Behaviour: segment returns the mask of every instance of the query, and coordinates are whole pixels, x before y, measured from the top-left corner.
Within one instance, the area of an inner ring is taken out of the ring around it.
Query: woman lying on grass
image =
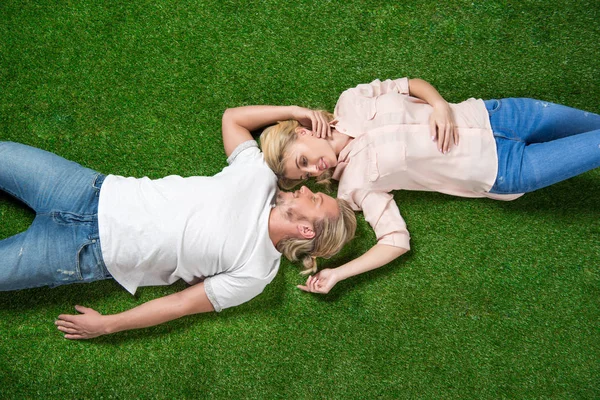
[[[301,289],[312,292],[327,293],[341,280],[385,265],[409,250],[409,232],[390,191],[400,189],[434,191],[462,197],[485,197],[502,200],[513,200],[521,195],[556,183],[600,166],[600,115],[542,101],[520,98],[485,101],[470,99],[458,104],[448,104],[432,85],[422,80],[402,78],[397,80],[375,81],[347,90],[340,96],[333,115],[294,107],[251,106],[237,109],[249,121],[261,120],[265,124],[284,121],[266,129],[261,136],[261,144],[267,163],[278,176],[283,187],[290,187],[313,176],[321,183],[331,178],[339,181],[338,197],[349,201],[355,210],[361,210],[375,231],[378,243],[363,255],[335,269],[325,269],[310,277]]]

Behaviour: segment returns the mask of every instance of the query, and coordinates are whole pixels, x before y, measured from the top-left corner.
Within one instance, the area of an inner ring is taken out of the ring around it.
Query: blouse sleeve
[[[404,220],[400,214],[398,207],[392,195],[386,192],[360,190],[352,193],[352,202],[362,209],[365,217],[374,230],[379,244],[385,244],[410,250],[410,236]]]
[[[360,84],[353,89],[360,95],[364,97],[371,98],[379,96],[388,93],[392,93],[409,94],[409,89],[408,78],[405,77],[394,80],[389,79],[384,81],[377,79],[368,84]]]
[[[389,80],[381,81],[377,79],[367,84],[361,84],[353,88],[345,90],[340,96],[334,110],[334,114],[336,121],[336,129],[345,134],[354,137],[358,137],[364,133],[363,127],[365,122],[374,118],[377,110],[376,105],[377,97],[389,93],[409,94],[408,78],[401,78],[394,80]]]

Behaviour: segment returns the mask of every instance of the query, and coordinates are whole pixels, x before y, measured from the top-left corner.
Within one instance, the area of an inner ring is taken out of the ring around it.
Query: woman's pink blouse
[[[482,100],[470,99],[459,104],[450,104],[459,136],[459,146],[452,145],[450,151],[445,154],[440,153],[431,138],[429,123],[432,107],[420,99],[409,96],[409,85],[407,77],[395,80],[374,81],[369,84],[361,84],[342,93],[335,108],[335,129],[354,138],[341,152],[333,177],[339,181],[338,197],[348,200],[355,210],[362,210],[366,219],[374,229],[379,243],[409,249],[409,235],[404,221],[390,191],[399,189],[433,191],[464,197],[487,197],[505,200],[512,200],[520,195],[496,195],[488,192],[495,181],[498,163],[495,142],[492,132],[487,111]]]

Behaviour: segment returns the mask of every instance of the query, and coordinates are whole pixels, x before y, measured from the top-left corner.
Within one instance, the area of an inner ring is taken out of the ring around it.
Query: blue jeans
[[[13,290],[43,286],[52,286],[110,278],[102,257],[98,232],[98,222],[97,215],[99,194],[104,175],[48,152],[17,143],[0,142],[0,189],[20,200],[34,210],[36,215],[32,225],[24,232],[0,241],[0,290]]]
[[[600,166],[600,115],[556,104],[525,98],[509,98],[500,100],[489,100],[485,101],[496,143],[498,156],[498,172],[496,180],[490,192],[502,194],[527,193],[557,183]]]

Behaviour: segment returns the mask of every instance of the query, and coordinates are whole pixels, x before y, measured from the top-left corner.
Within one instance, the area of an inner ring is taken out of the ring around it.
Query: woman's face
[[[297,135],[297,139],[289,148],[285,158],[285,177],[289,179],[305,179],[318,176],[328,169],[333,168],[337,166],[337,157],[331,145],[331,141],[313,136],[311,131],[303,127],[300,127],[296,129]]]

